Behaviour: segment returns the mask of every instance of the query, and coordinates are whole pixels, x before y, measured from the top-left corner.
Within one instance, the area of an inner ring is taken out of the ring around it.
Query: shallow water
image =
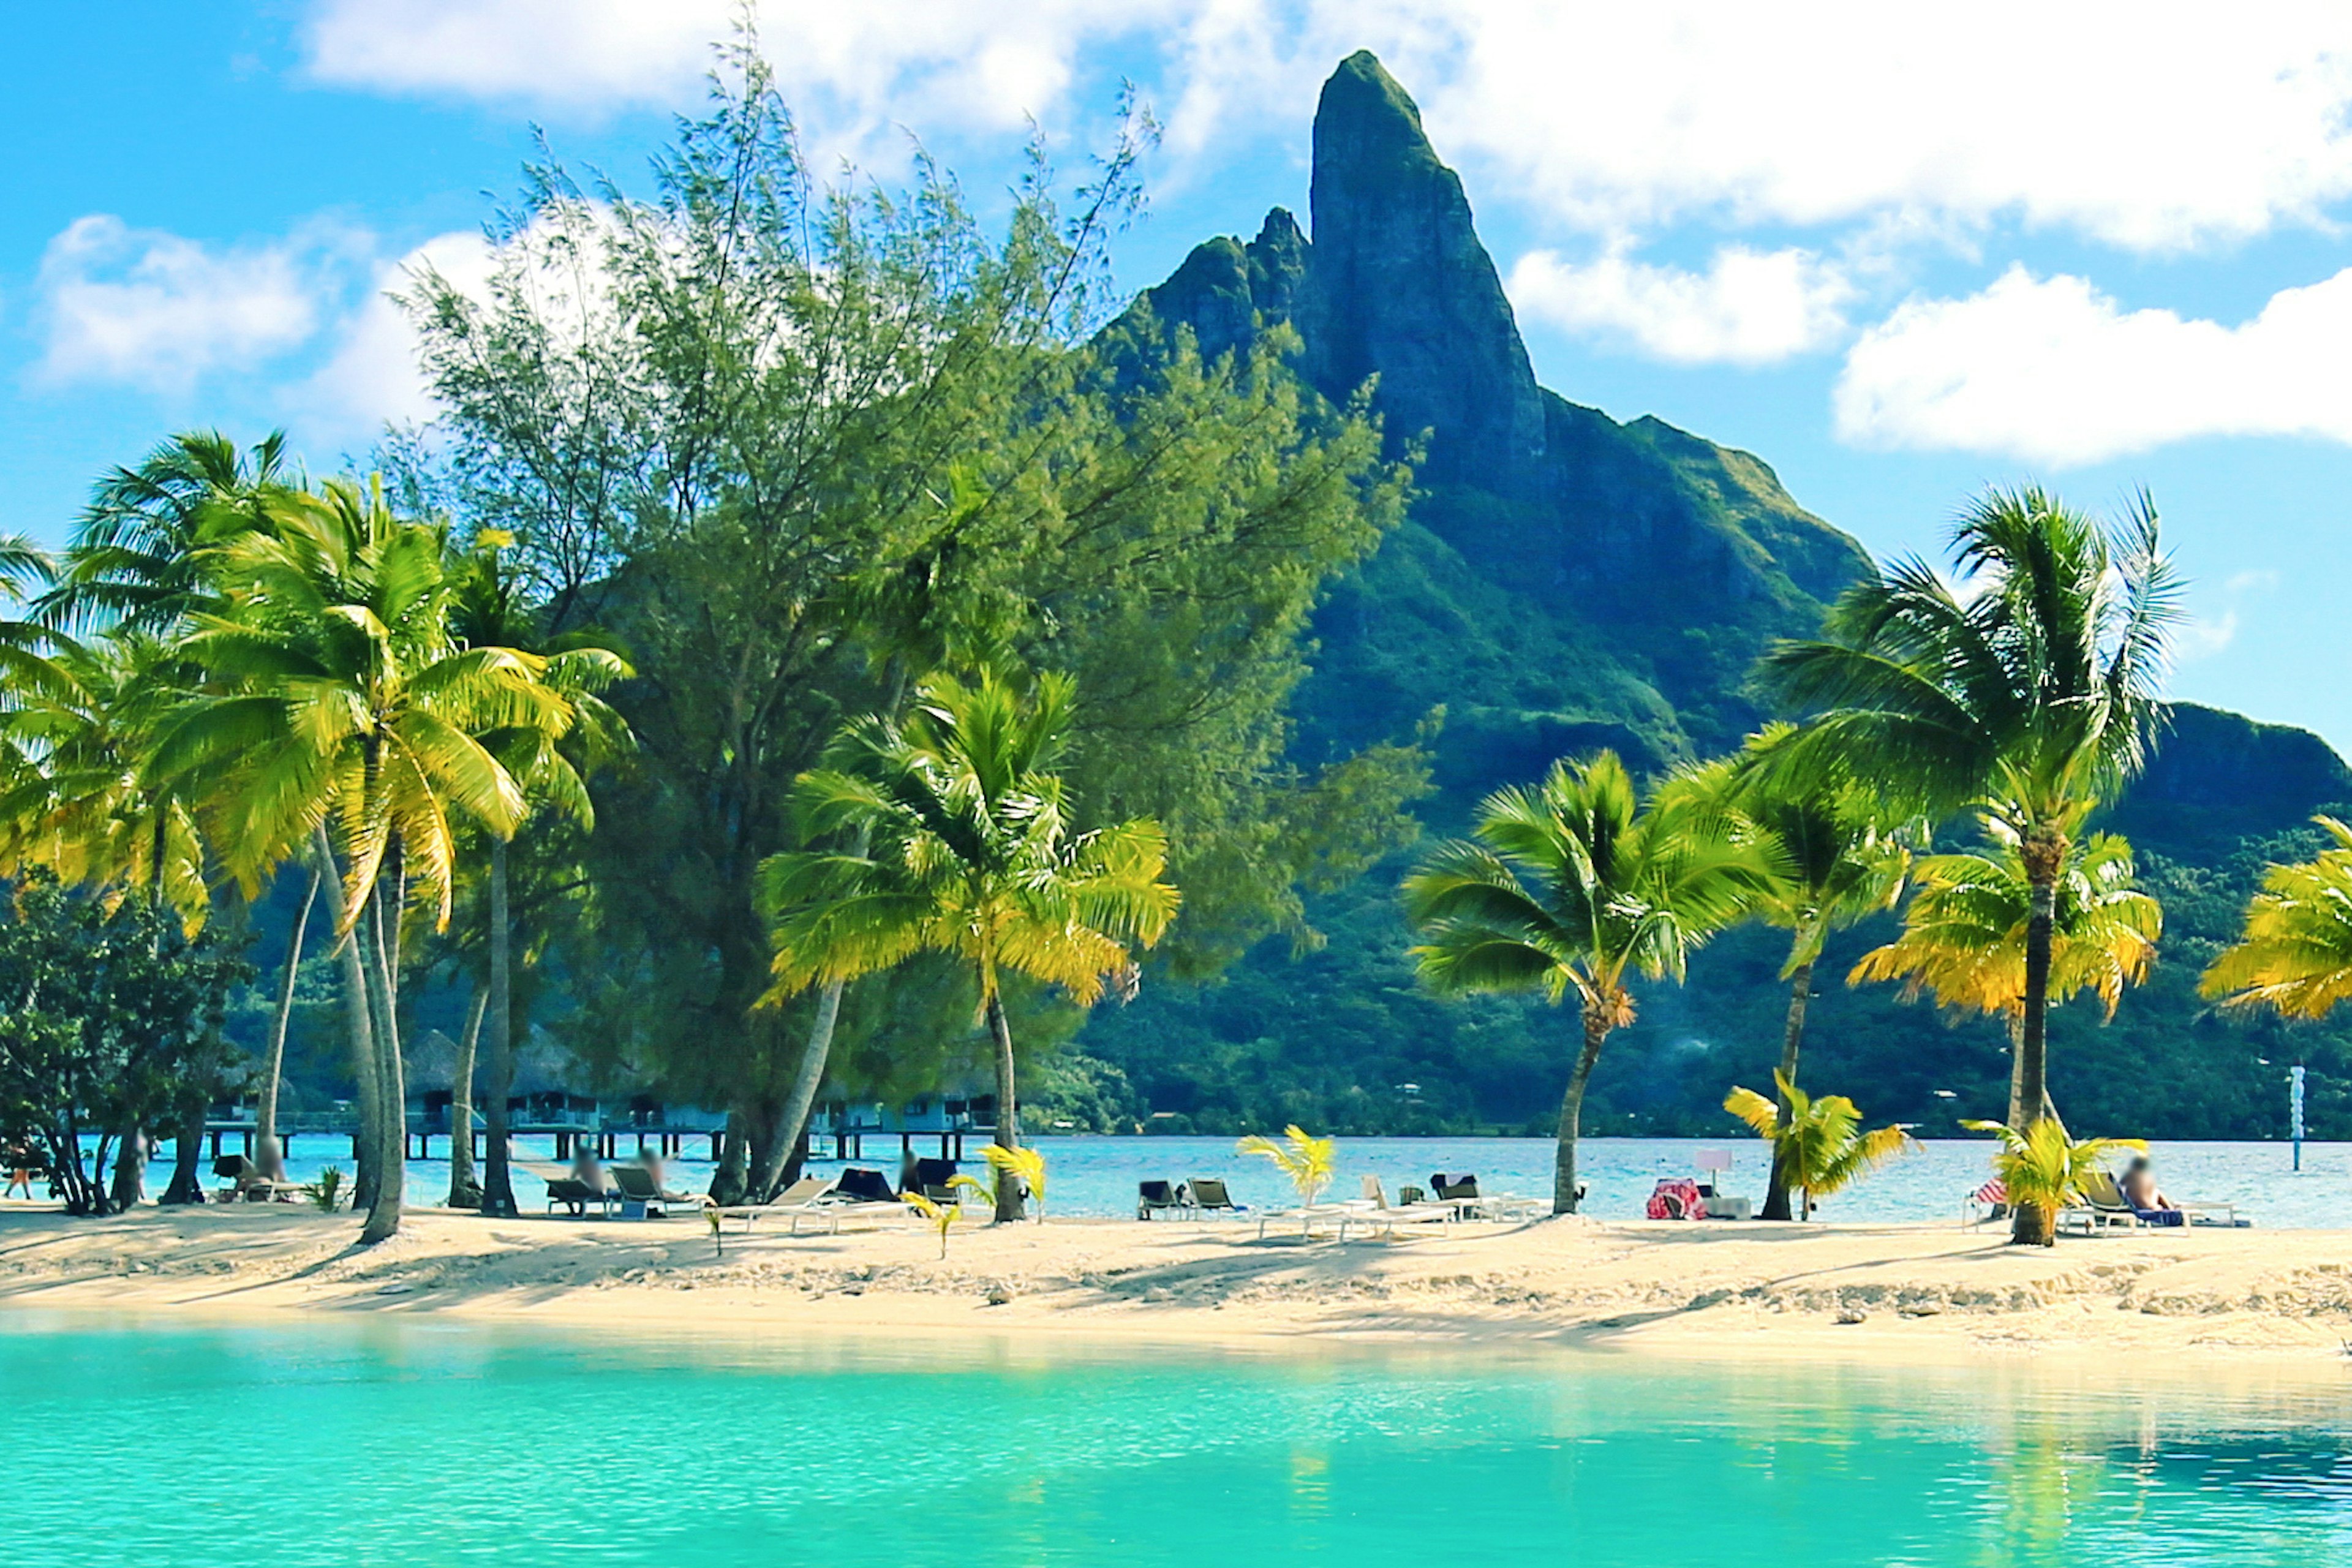
[[[497,1328],[385,1321],[244,1328],[104,1327],[20,1313],[0,1322],[0,1396],[18,1441],[0,1484],[9,1563],[184,1564],[751,1564],[781,1562],[1065,1566],[1342,1562],[1353,1568],[1498,1561],[1837,1568],[1849,1564],[2323,1564],[2352,1552],[2352,1373],[2331,1364],[2253,1384],[2102,1381],[2084,1367],[2017,1363],[1884,1372],[1800,1365],[1706,1367],[1562,1352],[1510,1359],[1360,1353],[1274,1359],[1077,1348],[1046,1355],[988,1342],[921,1350],[736,1336],[717,1348],[587,1339],[555,1344]]]
[[[2242,1215],[2269,1228],[2352,1228],[2352,1143],[2305,1144],[2302,1172],[2294,1172],[2290,1146],[2278,1142],[2174,1143],[2151,1146],[2162,1185],[2178,1197],[2234,1203]],[[1049,1162],[1048,1212],[1081,1215],[1132,1215],[1139,1180],[1223,1176],[1236,1200],[1260,1207],[1292,1202],[1290,1187],[1265,1161],[1236,1155],[1232,1139],[1183,1137],[1051,1137],[1036,1140]],[[1549,1140],[1487,1138],[1427,1139],[1340,1139],[1336,1197],[1354,1197],[1361,1174],[1377,1175],[1392,1201],[1404,1183],[1424,1185],[1436,1171],[1475,1173],[1485,1192],[1549,1196],[1554,1147]],[[1580,1144],[1580,1173],[1591,1189],[1586,1211],[1603,1218],[1636,1217],[1658,1178],[1692,1174],[1701,1149],[1722,1150],[1733,1160],[1726,1189],[1760,1204],[1769,1164],[1764,1147],[1756,1140],[1593,1139]],[[1885,1167],[1822,1207],[1824,1220],[1941,1221],[1958,1216],[1963,1199],[1990,1176],[1988,1141],[1938,1140]],[[444,1160],[409,1164],[410,1196],[437,1204],[448,1191],[448,1163]],[[329,1141],[315,1137],[298,1148],[292,1172],[305,1180],[324,1163]],[[862,1163],[896,1175],[899,1156],[896,1140],[874,1139]],[[706,1187],[712,1169],[707,1160],[673,1162],[673,1178],[696,1191]],[[518,1200],[534,1211],[545,1201],[543,1185],[518,1171]],[[552,1160],[551,1146],[524,1140],[533,1160]],[[966,1170],[983,1171],[975,1142],[967,1144]],[[811,1169],[830,1173],[841,1163],[822,1159]],[[635,1152],[625,1137],[622,1157]]]

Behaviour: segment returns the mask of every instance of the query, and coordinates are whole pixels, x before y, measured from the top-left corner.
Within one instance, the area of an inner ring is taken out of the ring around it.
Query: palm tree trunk
[[[709,1190],[713,1201],[725,1207],[744,1202],[749,1182],[749,1119],[741,1110],[731,1110],[722,1137],[720,1157]]]
[[[1555,1167],[1554,1215],[1577,1213],[1580,1201],[1577,1177],[1577,1143],[1580,1133],[1581,1107],[1589,1079],[1610,1028],[1607,1019],[1592,1008],[1586,1009],[1583,1021],[1583,1044],[1564,1094],[1559,1121]]]
[[[316,863],[311,868],[309,887],[290,933],[280,992],[269,1037],[266,1068],[257,1101],[256,1149],[266,1153],[277,1139],[276,1122],[285,1047],[308,921],[320,889],[322,872]]]
[[[135,1122],[122,1129],[118,1141],[108,1205],[110,1212],[121,1213],[135,1206],[143,1195],[146,1151],[143,1131]]]
[[[2022,1053],[2021,1047],[2021,1022],[2012,1016],[2008,1025],[2012,1058],[2012,1070],[2007,1120],[2009,1126],[2021,1129],[2027,1123],[2023,1114],[2024,1099]],[[2045,1082],[2042,1103],[2043,1119],[2063,1121]]]
[[[488,890],[490,929],[488,934],[489,971],[488,1006],[489,1052],[485,1121],[485,1166],[479,1211],[486,1215],[509,1218],[520,1212],[512,1189],[508,1109],[515,1070],[512,1035],[511,926],[509,906],[509,844],[492,837]]]
[[[397,914],[386,909],[386,880],[397,885],[397,870],[380,878],[370,892],[361,928],[365,936],[366,957],[375,992],[375,1058],[383,1114],[378,1118],[383,1134],[377,1146],[380,1170],[374,1196],[359,1240],[363,1247],[385,1240],[397,1232],[404,1205],[406,1145],[404,1087],[395,1007],[393,942]],[[386,861],[397,858],[397,844]]]
[[[159,1202],[165,1205],[198,1204],[204,1201],[200,1173],[206,1096],[199,1092],[190,1094],[181,1107],[175,1136],[174,1173]]]
[[[986,1016],[996,1050],[996,1104],[994,1142],[1008,1151],[1020,1146],[1013,1044],[1008,1020],[999,993],[991,989]],[[1013,1223],[1024,1217],[1023,1189],[1016,1174],[1002,1168],[996,1173],[995,1223]]]
[[[2063,855],[2063,841],[2052,836],[2029,835],[2022,847],[2030,887],[2023,1009],[2015,1067],[2017,1108],[2025,1111],[2018,1131],[2024,1133],[2042,1119],[2047,1097],[2046,1054],[2047,994],[2054,918],[2055,880]],[[2021,1204],[2015,1206],[2011,1239],[2015,1245],[2047,1245],[2054,1232],[2055,1215],[2036,1205]]]
[[[844,983],[833,980],[820,989],[803,1050],[785,1099],[778,1113],[772,1138],[751,1173],[751,1188],[761,1201],[773,1194],[805,1130],[828,1063],[830,1047],[836,1026]]]
[[[314,832],[314,847],[320,871],[320,885],[327,893],[331,928],[338,933],[336,949],[342,969],[346,1033],[355,1085],[360,1128],[354,1144],[356,1169],[351,1193],[353,1209],[364,1212],[373,1205],[380,1175],[377,1150],[381,1140],[381,1108],[373,1020],[373,1005],[361,949],[361,931],[355,922],[347,927],[349,910],[345,890],[327,828],[322,823]]]
[[[454,1209],[479,1208],[483,1192],[476,1174],[473,1154],[473,1086],[478,1044],[488,1001],[488,986],[478,984],[473,993],[468,1017],[453,1076],[450,1110],[451,1181],[447,1205]]]
[[[1811,960],[1801,964],[1792,975],[1779,1077],[1789,1085],[1796,1084],[1801,1042],[1814,966]],[[1776,1142],[1762,1219],[1786,1221],[1791,1218],[1790,1196],[1791,1183],[1781,1148]],[[1793,1111],[1786,1092],[1775,1089],[1781,1126],[1786,1127]]]

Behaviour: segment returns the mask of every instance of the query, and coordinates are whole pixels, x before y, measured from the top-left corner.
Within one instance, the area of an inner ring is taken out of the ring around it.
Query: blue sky
[[[2191,6],[1979,5],[1966,20],[1876,5],[1747,7],[1377,0],[1037,0],[1020,8],[917,0],[766,5],[760,25],[815,151],[891,181],[916,135],[957,170],[983,210],[1011,179],[1030,117],[1073,170],[1101,140],[1119,80],[1135,80],[1167,126],[1151,166],[1152,214],[1118,251],[1123,284],[1150,284],[1210,232],[1251,232],[1271,204],[1305,211],[1307,135],[1317,84],[1343,53],[1371,47],[1418,97],[1438,151],[1460,168],[1546,384],[1622,418],[1648,413],[1766,458],[1801,501],[1882,552],[1935,549],[1951,510],[1983,483],[2035,478],[2096,507],[2149,486],[2194,590],[2174,690],[2352,742],[2352,665],[2338,606],[2352,581],[2352,7],[2279,3],[2247,17]],[[421,254],[461,274],[494,198],[511,190],[538,122],[567,158],[635,181],[676,110],[692,109],[726,0],[226,0],[206,5],[26,7],[14,18],[0,126],[16,153],[0,179],[0,526],[58,539],[94,475],[181,426],[214,423],[247,437],[283,424],[316,468],[365,450],[384,418],[426,416],[384,288]]]

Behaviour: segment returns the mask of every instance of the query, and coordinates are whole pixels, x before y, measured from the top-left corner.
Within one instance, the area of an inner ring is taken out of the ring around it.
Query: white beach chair
[[[1345,1241],[1349,1225],[1363,1225],[1376,1234],[1393,1235],[1400,1225],[1416,1228],[1454,1224],[1461,1216],[1455,1203],[1444,1201],[1400,1205],[1390,1205],[1377,1176],[1367,1175],[1361,1178],[1362,1197],[1339,1222],[1340,1240]]]

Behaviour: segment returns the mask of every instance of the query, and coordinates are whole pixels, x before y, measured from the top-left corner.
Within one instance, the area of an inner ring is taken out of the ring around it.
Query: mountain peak
[[[1377,403],[1395,445],[1433,432],[1423,472],[1437,483],[1475,475],[1514,490],[1525,490],[1544,451],[1544,413],[1534,375],[1494,265],[1478,238],[1462,182],[1432,148],[1412,100],[1368,51],[1344,60],[1322,89],[1314,123],[1310,201],[1314,287],[1303,323],[1310,352],[1309,377],[1328,395],[1341,397],[1378,374]]]

